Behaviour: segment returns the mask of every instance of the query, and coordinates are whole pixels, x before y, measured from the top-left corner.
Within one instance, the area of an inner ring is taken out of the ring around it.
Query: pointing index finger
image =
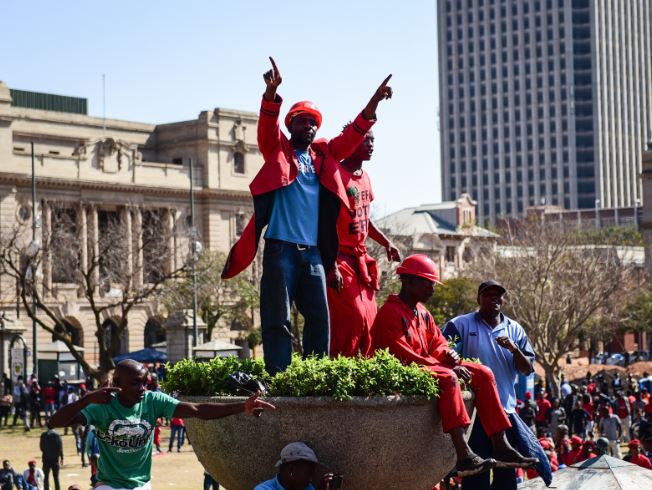
[[[278,69],[276,64],[273,58],[274,57],[269,56],[269,59],[271,63],[275,74],[279,73],[278,72]]]
[[[386,86],[389,81],[392,77],[392,74],[389,74],[383,82],[382,81],[381,87],[382,87]]]

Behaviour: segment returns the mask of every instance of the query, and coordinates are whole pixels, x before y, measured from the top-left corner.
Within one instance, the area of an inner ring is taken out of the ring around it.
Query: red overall
[[[441,391],[438,403],[444,432],[450,432],[453,428],[466,427],[471,423],[465,408],[458,380],[446,353],[450,350],[448,343],[426,308],[418,302],[415,312],[396,295],[391,295],[378,312],[372,329],[373,349],[388,348],[390,352],[405,364],[414,362],[425,367],[437,377]],[[471,384],[475,394],[478,415],[486,434],[490,437],[499,432],[512,426],[502,407],[496,388],[495,379],[490,369],[482,365],[469,362],[461,362],[472,374]]]
[[[339,242],[337,265],[343,279],[343,289],[339,292],[329,286],[327,290],[331,328],[330,351],[331,356],[341,355],[351,357],[359,354],[368,355],[371,351],[371,338],[370,333],[377,311],[375,293],[378,289],[378,277],[376,260],[367,254],[365,243],[369,230],[370,204],[374,198],[368,173],[361,171],[360,175],[356,175],[342,166],[340,172],[349,202],[349,209],[341,207],[337,222],[337,230]]]
[[[262,100],[258,125],[258,145],[265,162],[249,186],[254,200],[254,214],[244,229],[240,238],[230,250],[222,275],[226,279],[233,277],[243,271],[253,260],[257,252],[259,239],[272,211],[274,192],[278,189],[289,185],[296,179],[298,172],[298,163],[291,144],[287,137],[281,132],[278,119],[282,100],[277,94],[275,102]],[[315,140],[308,148],[324,191],[320,196],[320,208],[326,208],[321,204],[334,200],[334,204],[320,212],[318,245],[327,274],[334,265],[338,249],[335,225],[340,203],[348,206],[348,201],[339,171],[339,161],[348,157],[363,140],[366,134],[373,125],[376,120],[366,120],[360,113],[352,124],[348,125],[341,134],[330,140],[322,139]],[[333,229],[328,223],[331,213]]]

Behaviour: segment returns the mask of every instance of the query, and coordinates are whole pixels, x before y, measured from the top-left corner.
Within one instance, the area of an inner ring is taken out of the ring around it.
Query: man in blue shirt
[[[260,311],[265,364],[270,375],[283,370],[290,364],[294,341],[291,331],[291,308],[294,303],[305,320],[302,340],[303,354],[328,355],[330,330],[325,277],[330,274],[336,283],[341,282],[341,275],[335,266],[338,248],[337,219],[341,206],[348,206],[349,200],[339,172],[339,162],[353,153],[374,123],[376,110],[380,101],[391,97],[392,89],[387,84],[391,76],[387,77],[352,124],[338,136],[330,140],[315,138],[322,121],[322,114],[311,101],[296,102],[290,109],[284,121],[290,135],[289,139],[280,131],[279,116],[282,100],[276,92],[282,78],[274,60],[270,58],[273,68],[264,74],[266,89],[263,97],[258,127],[258,145],[265,162],[250,187],[254,196],[254,217],[229,255],[223,277],[231,277],[252,261],[262,229],[267,225],[260,290]]]
[[[320,464],[314,451],[303,442],[294,442],[287,445],[282,449],[279,461],[276,464],[278,471],[277,475],[273,478],[257,485],[253,490],[315,490],[315,486],[311,483],[314,478],[317,467]],[[326,472],[321,478],[319,490],[332,490],[340,487],[334,483],[335,478],[332,472]]]
[[[456,339],[457,349],[463,358],[477,358],[493,372],[502,406],[510,419],[513,427],[507,431],[508,439],[513,442],[513,431],[518,430],[515,418],[516,400],[515,385],[518,372],[528,375],[533,372],[534,353],[522,326],[502,313],[501,308],[506,290],[502,285],[492,279],[480,284],[477,298],[480,310],[451,319],[443,329],[444,335],[450,339]],[[516,489],[516,477],[514,469],[506,468],[495,468],[491,488],[489,473],[463,478],[464,489]],[[492,446],[481,425],[476,420],[468,443],[474,452],[484,458],[491,457]]]

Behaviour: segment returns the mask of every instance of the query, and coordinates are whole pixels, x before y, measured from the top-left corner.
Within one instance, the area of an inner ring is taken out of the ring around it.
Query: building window
[[[245,172],[244,154],[240,152],[235,152],[233,155],[233,163],[234,173],[240,174],[244,174]]]
[[[242,213],[238,213],[235,217],[235,233],[237,238],[239,238],[242,234],[247,223],[246,218],[246,216]]]
[[[455,259],[456,251],[454,246],[446,246],[446,261],[449,262],[454,263]]]

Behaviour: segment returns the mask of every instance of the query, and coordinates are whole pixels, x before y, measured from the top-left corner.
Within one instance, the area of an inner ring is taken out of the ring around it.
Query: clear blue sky
[[[87,97],[90,115],[102,116],[102,73],[106,74],[107,117],[151,123],[169,122],[195,118],[200,111],[220,107],[257,111],[264,84],[261,74],[269,68],[268,56],[273,55],[284,78],[279,92],[285,99],[285,111],[294,100],[313,99],[325,116],[319,136],[332,137],[361,110],[384,77],[391,72],[395,98],[382,104],[378,112],[375,155],[368,166],[376,194],[375,217],[407,206],[440,201],[441,191],[439,163],[436,0],[406,0],[399,2],[336,0],[322,2],[275,1],[100,1],[52,1],[3,2],[2,11],[0,78],[13,88]]]

